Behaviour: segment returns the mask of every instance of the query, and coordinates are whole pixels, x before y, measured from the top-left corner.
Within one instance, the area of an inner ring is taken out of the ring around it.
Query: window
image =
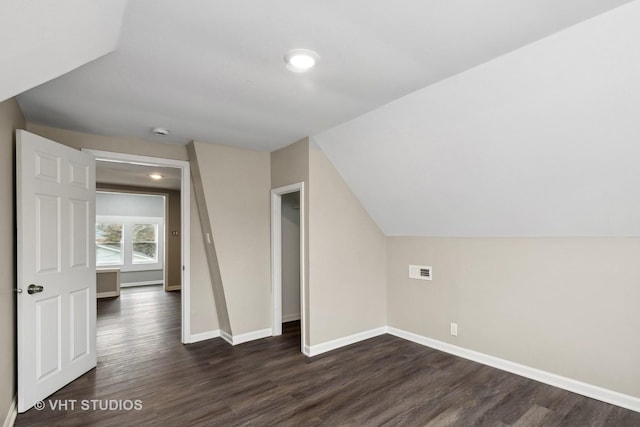
[[[117,216],[101,215],[96,217],[96,267],[115,267],[120,268],[122,272],[158,270],[163,269],[164,259],[164,225],[163,218],[150,217]]]
[[[96,223],[96,265],[122,265],[124,260],[122,243],[123,239],[123,224]]]
[[[132,264],[141,264],[158,263],[158,224],[132,224]]]

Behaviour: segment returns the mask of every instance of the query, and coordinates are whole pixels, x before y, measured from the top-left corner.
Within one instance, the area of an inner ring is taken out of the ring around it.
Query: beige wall
[[[77,132],[27,123],[27,130],[34,133],[57,142],[79,149],[83,148],[154,157],[182,160],[188,160],[187,149],[183,146],[158,143],[129,138],[110,137]],[[197,283],[192,278],[191,300],[193,304],[195,300],[200,307],[208,307],[215,314],[215,302],[210,294],[201,283]],[[191,333],[207,332],[218,329],[218,321],[212,321],[211,316],[196,316],[192,309],[191,318]],[[195,262],[192,257],[191,264],[191,277],[201,277],[208,276],[207,264]],[[192,239],[190,249],[193,258],[197,250],[201,250],[200,244]],[[203,236],[199,228],[200,222],[191,223],[192,234]],[[191,199],[195,198],[192,187]]]
[[[310,345],[315,345],[386,325],[386,258],[385,237],[328,159],[320,149],[311,144],[309,150],[309,247]]]
[[[118,191],[129,192],[143,194],[153,194],[166,195],[166,208],[167,214],[165,236],[166,262],[165,265],[165,288],[171,288],[173,291],[179,289],[181,284],[181,235],[172,235],[171,230],[181,231],[181,208],[180,191],[154,188],[123,185],[97,183],[97,190]]]
[[[85,133],[39,125],[31,123],[27,123],[27,130],[31,132],[52,140],[77,149],[90,149],[113,152],[180,160],[188,160],[186,148],[180,145],[146,141],[134,138],[105,136]]]
[[[215,245],[212,237],[211,224],[207,202],[205,195],[205,184],[202,178],[194,143],[188,144],[187,149],[191,166],[192,184],[192,190],[194,197],[192,200],[192,207],[196,208],[196,212],[192,212],[192,216],[197,212],[197,221],[200,226],[199,235],[196,236],[192,231],[192,242],[202,240],[202,259],[207,267],[209,282],[211,286],[218,315],[218,320],[221,331],[230,335],[231,331],[227,302],[220,272],[220,267]]]
[[[5,236],[0,245],[0,421],[9,413],[12,401],[16,393],[15,384],[16,379],[15,374],[16,365],[15,360],[16,345],[15,336],[16,327],[15,320],[15,294],[13,290],[16,286],[15,265],[15,252],[14,185],[15,129],[24,129],[26,124],[21,111],[14,98],[0,103],[0,150],[2,154],[0,158],[0,235]]]
[[[220,329],[222,326],[218,315],[217,306],[218,302],[214,295],[213,288],[207,262],[205,247],[205,242],[195,197],[191,197],[190,218],[191,229],[190,233],[191,249],[191,292],[190,296],[191,310],[191,333],[194,334]],[[192,194],[196,193],[192,187]]]
[[[638,303],[640,299],[640,238],[444,238],[392,237],[388,239],[388,314],[390,326],[487,354],[630,395],[640,397],[640,351]],[[433,267],[433,281],[429,282],[408,279],[408,264],[429,265]],[[449,336],[449,322],[457,322],[459,330],[458,337]]]
[[[301,182],[307,183],[309,176],[309,141],[307,137],[299,141],[281,149],[272,152],[270,156],[271,168],[271,188],[273,189]]]
[[[270,216],[270,157],[269,153],[218,145],[194,142],[192,146],[197,162],[216,254],[228,312],[231,332],[234,336],[271,327]]]

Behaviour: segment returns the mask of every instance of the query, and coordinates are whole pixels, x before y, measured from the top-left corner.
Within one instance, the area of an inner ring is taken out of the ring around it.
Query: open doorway
[[[190,172],[188,162],[176,160],[90,150],[84,150],[95,156],[97,165],[96,179],[99,196],[115,198],[137,197],[140,205],[146,205],[146,211],[131,215],[127,220],[114,223],[122,230],[119,243],[122,252],[115,255],[122,257],[123,271],[119,272],[119,280],[127,291],[127,295],[131,295],[137,290],[146,292],[153,291],[169,295],[173,301],[179,301],[177,315],[180,321],[180,342],[185,343],[190,342],[190,265],[189,261],[190,199]],[[159,214],[156,205],[161,205],[163,212]],[[161,179],[154,179],[153,174],[161,175]],[[133,284],[136,288],[128,288],[126,284]],[[113,207],[114,203],[110,201],[107,205]],[[103,219],[98,216],[97,225]]]
[[[299,322],[301,317],[300,314],[300,192],[294,192],[283,195],[281,199],[281,246],[282,258],[281,262],[282,270],[282,321],[283,325],[288,323]]]
[[[283,323],[300,322],[301,348],[302,353],[308,354],[309,346],[307,340],[307,313],[305,273],[305,228],[304,183],[298,183],[272,190],[271,205],[272,277],[273,311],[273,320],[272,331],[274,336],[282,335]]]
[[[176,290],[180,290],[180,278],[173,274],[171,283],[168,274],[180,269],[180,242],[170,238],[171,229],[179,228],[180,217],[169,217],[168,210],[169,196],[144,187],[117,186],[100,180],[102,165],[97,161],[96,166],[97,185],[96,198],[96,264],[98,277],[117,270],[118,281],[110,287],[105,287],[110,283],[105,280],[98,280],[97,298],[117,296],[118,288],[162,285],[166,291],[168,286]]]

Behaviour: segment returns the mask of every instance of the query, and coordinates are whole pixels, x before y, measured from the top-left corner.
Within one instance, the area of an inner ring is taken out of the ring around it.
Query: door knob
[[[30,284],[27,289],[28,294],[31,294],[38,293],[43,291],[44,287],[41,285]]]

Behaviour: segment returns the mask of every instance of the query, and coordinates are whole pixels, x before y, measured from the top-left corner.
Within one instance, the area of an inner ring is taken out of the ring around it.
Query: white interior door
[[[96,309],[95,238],[95,165],[93,156],[18,129],[16,150],[17,220],[17,268],[18,292],[17,296],[18,358],[18,411],[23,412],[89,370],[96,366]]]

